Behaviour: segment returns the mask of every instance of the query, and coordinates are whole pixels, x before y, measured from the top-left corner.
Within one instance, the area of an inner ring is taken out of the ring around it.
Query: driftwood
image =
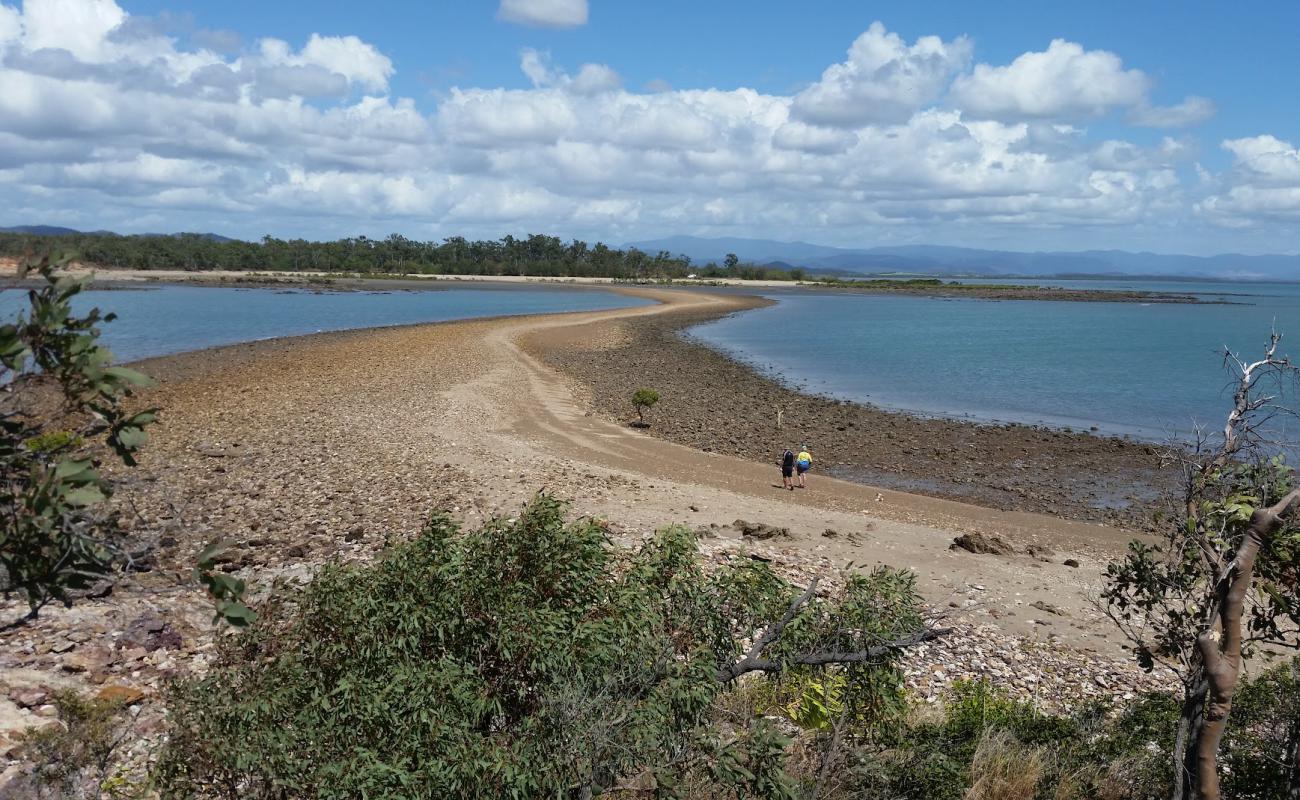
[[[952,630],[945,628],[926,628],[914,634],[858,651],[845,652],[833,651],[820,651],[801,654],[788,658],[777,660],[765,657],[764,652],[778,640],[784,630],[814,595],[820,578],[814,577],[803,594],[794,600],[781,619],[768,627],[755,641],[743,658],[728,667],[719,670],[715,677],[721,683],[730,682],[749,672],[760,672],[777,673],[790,666],[800,665],[815,666],[873,662],[895,651],[946,635]]]

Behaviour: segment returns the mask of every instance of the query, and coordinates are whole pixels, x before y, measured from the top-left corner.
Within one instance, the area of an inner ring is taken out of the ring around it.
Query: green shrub
[[[894,800],[957,800],[968,797],[1021,796],[1026,784],[1008,773],[1007,766],[1019,759],[1036,773],[1033,796],[1063,800],[1076,797],[1135,800],[1167,796],[1170,782],[1166,769],[1179,707],[1168,695],[1147,695],[1134,700],[1117,715],[1103,705],[1089,706],[1071,715],[1049,714],[1029,703],[1011,699],[986,682],[958,682],[945,706],[916,714],[909,724],[883,728],[876,747],[865,748],[859,771],[861,796]]]
[[[661,398],[658,392],[652,389],[646,388],[638,388],[632,395],[631,402],[638,414],[639,423],[644,426],[645,424],[645,413],[658,403]]]
[[[115,318],[94,308],[81,317],[73,313],[72,302],[88,282],[59,273],[66,260],[47,255],[25,257],[19,262],[19,278],[34,273],[41,279],[28,293],[27,306],[0,326],[0,514],[6,522],[0,530],[0,596],[19,596],[28,603],[28,614],[16,620],[0,620],[0,625],[17,626],[31,620],[49,601],[67,603],[119,565],[122,533],[106,503],[115,487],[97,468],[107,455],[130,467],[147,439],[146,428],[155,421],[155,410],[129,412],[125,405],[133,390],[150,382],[146,375],[112,364],[112,353],[99,343],[100,325]],[[82,448],[92,442],[96,450]]]
[[[51,700],[58,713],[60,723],[29,731],[23,736],[20,751],[23,758],[34,765],[30,787],[19,787],[20,792],[30,790],[37,797],[52,797],[99,796],[98,788],[109,778],[115,752],[123,737],[122,703],[116,700],[85,698],[73,691],[63,690],[53,694]]]
[[[31,453],[46,456],[54,454],[62,451],[75,449],[81,447],[85,441],[83,437],[71,431],[63,430],[45,432],[31,437],[23,442],[24,447]]]
[[[1300,788],[1300,657],[1265,671],[1256,678],[1244,681],[1237,692],[1222,750],[1224,796],[1246,800],[1287,797],[1289,792]]]
[[[667,794],[706,786],[713,797],[792,797],[791,783],[784,773],[785,739],[756,714],[722,726],[715,715],[738,662],[772,621],[790,616],[780,635],[759,652],[758,670],[818,672],[798,660],[821,651],[873,653],[872,657],[842,668],[850,686],[897,680],[892,642],[920,627],[919,604],[911,574],[884,570],[853,578],[830,600],[803,593],[751,559],[704,574],[691,532],[667,528],[632,554],[611,547],[605,530],[591,521],[565,522],[563,505],[542,495],[516,519],[497,520],[476,531],[461,532],[448,517],[436,516],[414,540],[393,546],[371,565],[331,563],[300,593],[273,601],[245,633],[229,638],[207,677],[181,683],[173,690],[170,738],[157,773],[161,790],[169,797],[570,797],[632,783]]]

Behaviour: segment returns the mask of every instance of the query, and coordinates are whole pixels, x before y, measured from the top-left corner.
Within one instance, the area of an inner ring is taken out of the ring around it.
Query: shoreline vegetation
[[[623,249],[542,235],[475,242],[457,236],[438,242],[420,242],[395,234],[380,240],[360,236],[329,242],[278,239],[268,236],[256,243],[197,234],[168,236],[89,234],[46,236],[0,232],[0,263],[34,252],[54,249],[75,253],[78,266],[116,277],[131,275],[137,280],[177,280],[199,275],[227,285],[269,285],[284,281],[302,281],[315,288],[348,288],[363,280],[406,282],[455,279],[505,279],[572,280],[659,285],[682,282],[692,285],[794,286],[884,294],[1001,300],[1221,304],[1227,301],[1182,293],[1052,287],[1016,283],[968,284],[934,277],[882,276],[815,273],[797,266],[751,264],[729,253],[722,263],[693,264],[689,257],[664,251],[652,254],[633,248]]]

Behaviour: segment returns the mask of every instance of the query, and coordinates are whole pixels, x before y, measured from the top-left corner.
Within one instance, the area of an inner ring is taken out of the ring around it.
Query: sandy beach
[[[116,500],[141,546],[151,546],[148,571],[129,575],[105,597],[45,611],[35,624],[5,634],[0,665],[7,686],[48,685],[52,679],[84,688],[116,683],[155,694],[168,676],[203,669],[217,634],[204,598],[187,579],[196,552],[213,539],[232,542],[224,568],[247,579],[261,597],[275,581],[303,579],[327,558],[368,559],[389,539],[411,535],[434,510],[445,509],[469,525],[513,512],[541,489],[571,502],[573,513],[603,519],[615,541],[631,545],[662,525],[681,524],[701,531],[704,559],[763,558],[797,581],[881,562],[915,569],[926,601],[954,627],[953,635],[909,653],[908,684],[923,697],[936,697],[956,678],[987,676],[1017,694],[1057,706],[1086,697],[1119,696],[1154,683],[1136,670],[1112,627],[1093,606],[1104,561],[1120,551],[1133,534],[1089,522],[1014,510],[1007,511],[814,476],[807,491],[782,491],[776,468],[732,453],[707,452],[654,435],[601,413],[590,387],[543,362],[538,352],[617,352],[626,324],[680,314],[715,315],[745,308],[754,300],[730,294],[636,289],[656,305],[609,311],[483,320],[326,334],[245,344],[142,362],[160,383],[138,399],[164,411],[140,466],[126,475]],[[949,549],[956,535],[999,535],[1018,552],[996,556]],[[10,730],[33,721],[30,711],[0,702],[0,726]],[[141,723],[147,731],[162,725],[156,704]]]

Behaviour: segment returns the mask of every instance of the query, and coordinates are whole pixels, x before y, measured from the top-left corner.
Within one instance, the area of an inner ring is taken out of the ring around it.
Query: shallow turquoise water
[[[167,286],[140,290],[87,291],[75,299],[74,306],[79,312],[95,306],[118,314],[118,320],[103,326],[103,338],[120,362],[234,343],[328,331],[496,316],[607,309],[646,305],[649,301],[596,290],[561,289],[545,287],[376,292],[322,292],[276,289],[245,289],[183,286]],[[0,291],[0,319],[9,320],[27,303],[25,291],[9,289]]]
[[[1211,297],[1230,292],[1241,305],[1206,305],[976,300],[829,293],[823,294],[773,293],[776,304],[694,328],[689,335],[807,390],[893,409],[982,420],[1035,423],[1128,434],[1159,440],[1190,435],[1194,422],[1218,426],[1227,412],[1229,374],[1223,369],[1223,347],[1258,357],[1274,323],[1286,335],[1281,348],[1300,358],[1300,285],[1172,283],[1043,281],[1047,284],[1205,293]],[[1300,424],[1282,421],[1278,433],[1291,441],[1300,437]],[[1300,408],[1293,387],[1286,387],[1291,407]]]

